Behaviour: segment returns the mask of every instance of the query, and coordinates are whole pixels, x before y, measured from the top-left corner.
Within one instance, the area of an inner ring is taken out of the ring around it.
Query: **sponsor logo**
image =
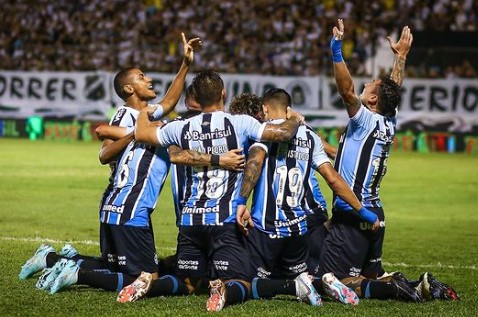
[[[351,276],[356,277],[360,275],[361,271],[361,269],[359,268],[351,267],[349,271],[349,276]]]
[[[229,262],[228,261],[216,260],[212,262],[216,270],[228,271]]]
[[[296,264],[298,265],[288,267],[288,269],[290,272],[297,273],[301,273],[307,270],[307,264],[303,262],[304,263]]]
[[[178,268],[184,270],[198,270],[199,262],[200,261],[188,260],[183,260],[179,259],[177,263]]]
[[[107,212],[111,212],[115,213],[122,214],[124,210],[124,205],[119,206],[108,204],[104,204],[102,208],[102,211]]]
[[[381,140],[385,142],[389,143],[393,142],[393,137],[389,136],[387,136],[385,132],[381,131],[375,131],[373,135],[374,138]]]
[[[274,221],[274,224],[276,228],[287,227],[291,227],[289,226],[295,225],[305,220],[306,219],[306,215],[304,215],[297,218],[290,220],[278,220]]]
[[[230,126],[225,130],[221,130],[217,129],[208,133],[202,133],[199,131],[194,130],[192,131],[186,131],[185,136],[184,136],[186,140],[199,141],[218,139],[224,138],[229,136],[233,134],[232,133]]]
[[[287,156],[288,158],[292,158],[298,160],[308,161],[309,159],[309,153],[292,150],[289,150]]]
[[[182,212],[184,214],[195,214],[214,213],[218,213],[219,211],[219,206],[217,205],[213,207],[195,207],[197,206],[190,207],[186,207],[188,206],[183,207]]]

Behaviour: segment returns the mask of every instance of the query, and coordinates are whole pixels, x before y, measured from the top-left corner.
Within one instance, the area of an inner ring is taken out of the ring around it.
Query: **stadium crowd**
[[[345,0],[299,0],[292,3],[282,0],[228,1],[172,0],[114,1],[90,0],[67,1],[29,0],[8,0],[3,3],[0,13],[0,70],[39,70],[68,71],[105,70],[114,71],[128,66],[140,64],[145,71],[173,73],[180,61],[177,53],[180,43],[176,40],[181,31],[204,39],[205,49],[196,63],[200,68],[210,67],[224,73],[257,73],[279,75],[303,75],[330,74],[330,54],[327,49],[329,38],[328,31],[338,15],[346,20],[354,34],[344,44],[344,56],[353,75],[366,75],[362,62],[373,53],[376,39],[384,36],[404,25],[408,25],[415,31],[433,30],[440,31],[476,31],[478,22],[478,5],[476,1],[385,0],[370,2],[362,0],[355,1]],[[435,65],[412,68],[409,75],[415,77],[474,77],[476,72],[467,60],[461,65]]]

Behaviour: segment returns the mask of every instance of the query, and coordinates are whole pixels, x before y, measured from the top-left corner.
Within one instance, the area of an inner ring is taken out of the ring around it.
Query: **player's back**
[[[253,146],[262,146],[268,151],[259,180],[254,189],[252,212],[254,223],[259,230],[279,236],[302,235],[307,231],[306,224],[306,202],[304,198],[314,160],[314,153],[318,138],[307,126],[301,126],[294,137],[289,142],[270,142],[257,144]]]
[[[380,185],[382,179],[386,173],[387,169],[387,161],[393,141],[395,132],[395,118],[388,118],[376,113],[374,113],[362,106],[358,113],[350,121],[340,139],[340,140],[334,167],[345,180],[365,207],[381,207],[379,195]]]

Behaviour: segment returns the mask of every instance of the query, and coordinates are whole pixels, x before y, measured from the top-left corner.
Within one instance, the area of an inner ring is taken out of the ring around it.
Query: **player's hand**
[[[333,33],[335,40],[340,41],[343,39],[344,35],[344,24],[342,19],[337,19],[337,26],[334,26],[333,31]]]
[[[189,40],[189,42],[186,38],[184,33],[181,33],[183,45],[184,53],[184,58],[187,65],[191,64],[193,62],[194,56],[194,51],[198,49],[202,46],[202,42],[199,38],[195,38]]]
[[[377,232],[379,230],[380,226],[380,221],[377,217],[377,219],[374,224],[373,224],[371,229],[373,232]]]
[[[245,205],[238,205],[237,208],[236,218],[236,222],[238,226],[240,231],[246,236],[248,236],[249,232],[248,226],[249,227],[254,227],[249,211]]]
[[[394,53],[398,55],[405,56],[407,55],[411,47],[411,45],[413,41],[413,36],[409,27],[405,26],[402,30],[402,32],[400,38],[396,43],[392,42],[391,36],[387,36],[387,39],[389,43],[390,47]]]
[[[242,149],[234,149],[225,153],[219,157],[219,166],[225,169],[239,172],[243,170],[245,165],[245,156],[246,155],[242,154]]]
[[[291,109],[291,107],[287,107],[287,109],[286,118],[289,119],[295,118],[298,122],[302,124],[305,120],[304,117],[297,112]]]

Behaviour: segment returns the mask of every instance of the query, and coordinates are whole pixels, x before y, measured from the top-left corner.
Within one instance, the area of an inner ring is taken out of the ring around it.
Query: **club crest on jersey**
[[[227,137],[233,134],[230,127],[226,127],[228,128],[224,130],[215,129],[215,130],[210,132],[202,133],[199,131],[194,130],[192,131],[186,131],[184,138],[187,140],[198,141],[210,140],[215,139],[219,139]]]

